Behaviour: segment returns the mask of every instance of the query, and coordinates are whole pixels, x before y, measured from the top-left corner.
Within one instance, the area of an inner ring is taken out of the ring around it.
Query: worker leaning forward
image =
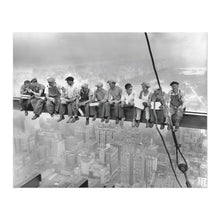
[[[28,108],[30,104],[30,97],[31,93],[29,91],[30,87],[30,83],[32,83],[28,80],[25,80],[23,84],[20,89],[20,97],[21,95],[20,101],[21,107],[21,111],[25,111],[25,116],[29,115],[28,114]]]
[[[89,105],[92,101],[93,94],[91,90],[88,88],[88,84],[86,83],[84,83],[81,87],[81,89],[79,95],[80,95],[79,102],[79,108],[84,108],[86,120],[86,125],[89,125],[89,121],[90,111]]]
[[[121,125],[123,125],[123,121],[125,120],[125,112],[126,110],[130,110],[132,113],[132,127],[135,127],[135,123],[136,109],[134,106],[134,101],[136,97],[136,94],[134,90],[133,92],[133,88],[132,84],[128,83],[125,86],[125,92],[123,92],[121,100],[121,108],[122,106],[121,113],[122,120],[121,121]]]
[[[118,124],[120,119],[122,118],[121,111],[121,103],[122,89],[118,86],[116,86],[116,81],[114,80],[108,80],[107,83],[109,83],[110,88],[109,88],[107,96],[107,101],[104,105],[106,113],[106,121],[104,122],[108,123],[109,122],[110,114],[110,108],[113,107],[114,109],[114,113],[116,120],[116,124]]]
[[[31,99],[30,101],[32,106],[34,110],[34,114],[35,114],[32,119],[33,120],[37,119],[39,117],[43,110],[45,103],[45,86],[39,83],[38,82],[36,78],[35,78],[31,80],[31,82],[29,91],[31,94]]]
[[[48,86],[46,88],[46,92],[45,90],[46,96],[46,108],[48,113],[53,117],[54,113],[57,114],[59,113],[60,102],[60,98],[61,94],[60,87],[58,86],[57,85],[54,78],[52,77],[51,77],[47,79],[48,83]]]
[[[136,125],[138,128],[140,121],[141,117],[141,113],[144,112],[145,114],[146,123],[146,127],[153,127],[153,123],[150,119],[150,115],[151,101],[152,94],[149,90],[150,86],[148,83],[144,82],[141,84],[142,88],[142,89],[139,96],[139,99],[141,99],[144,106],[144,109],[142,110],[139,108],[136,109]]]
[[[96,104],[98,104],[94,109],[95,113],[93,117],[93,121],[95,121],[98,115],[98,111],[99,111],[101,120],[103,123],[105,119],[105,117],[108,117],[105,110],[104,105],[107,101],[107,97],[108,91],[103,88],[103,84],[104,83],[100,82],[96,84],[97,89],[95,90],[93,95],[92,102],[99,102]]]
[[[183,91],[179,89],[179,83],[175,81],[174,81],[170,83],[170,85],[172,88],[172,90],[168,93],[169,97],[169,102],[168,100],[169,106],[169,112],[171,116],[173,124],[175,127],[175,131],[178,130],[179,126],[179,124],[183,116],[183,114],[185,110],[185,104],[184,95]]]
[[[67,110],[69,118],[67,122],[68,123],[73,123],[78,120],[79,120],[78,113],[79,94],[79,93],[78,89],[74,86],[74,77],[70,76],[65,79],[67,83],[67,86],[63,88],[62,87],[61,102],[59,111],[60,115],[60,119],[58,119],[58,122],[62,121],[65,117],[64,117],[66,109],[67,106]]]
[[[157,120],[161,122],[160,129],[164,129],[166,123],[168,125],[167,128],[169,131],[170,129],[169,119],[168,116],[167,100],[167,96],[164,91],[162,93],[160,89],[155,89],[152,95],[151,101],[155,103],[155,107],[157,102],[158,103],[160,104],[159,109],[160,110],[157,114]],[[156,123],[156,120],[154,114],[151,114],[151,121],[155,121],[153,122]]]

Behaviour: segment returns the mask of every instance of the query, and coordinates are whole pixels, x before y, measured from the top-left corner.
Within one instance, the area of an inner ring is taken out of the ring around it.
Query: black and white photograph
[[[207,129],[207,92],[208,32],[149,32],[144,32],[13,32],[13,188],[166,188],[208,188]]]

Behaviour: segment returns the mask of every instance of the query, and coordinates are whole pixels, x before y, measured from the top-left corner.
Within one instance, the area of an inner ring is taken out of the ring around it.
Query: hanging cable
[[[182,186],[177,176],[175,169],[174,169],[170,154],[167,147],[165,142],[163,136],[158,128],[157,123],[157,117],[155,109],[155,100],[154,102],[153,111],[155,119],[155,124],[157,131],[159,134],[161,138],[165,149],[168,156],[169,161],[171,166],[171,168],[174,174],[176,180],[179,186],[182,188]]]
[[[187,187],[191,187],[191,185],[189,181],[186,173],[188,169],[188,165],[186,160],[184,156],[179,148],[180,146],[178,143],[174,130],[173,126],[172,121],[168,113],[167,107],[165,103],[163,95],[162,96],[162,103],[164,107],[167,114],[166,114],[168,118],[170,127],[171,127],[171,131],[174,142],[176,149],[176,161],[178,168],[181,172],[183,172],[186,182],[186,185]],[[162,89],[158,75],[155,65],[151,48],[147,33],[145,31],[145,37],[147,42],[148,48],[150,55],[154,71],[161,94],[163,94],[162,91]],[[179,153],[184,161],[184,163],[179,164],[179,162],[178,153]],[[165,143],[163,139],[162,133],[158,132],[162,139],[163,143]],[[157,131],[159,131],[159,130],[156,125]],[[169,158],[169,153],[168,156]],[[176,176],[176,171],[175,174]],[[155,111],[154,113],[156,113]],[[156,124],[157,126],[157,123]],[[166,150],[166,147],[165,148]],[[172,165],[171,166],[172,168]]]

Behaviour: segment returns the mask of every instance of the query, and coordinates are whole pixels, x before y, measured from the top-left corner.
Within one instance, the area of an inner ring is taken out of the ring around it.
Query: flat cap
[[[174,84],[178,85],[180,84],[176,81],[172,81],[170,84],[170,86],[174,85]]]
[[[69,76],[64,80],[69,81],[74,81],[74,77],[70,76]]]
[[[25,80],[24,83],[30,83],[30,81],[29,80]]]
[[[84,83],[80,86],[83,88],[88,88],[88,84],[86,83]]]
[[[99,87],[103,87],[103,83],[101,82],[99,82],[94,86]]]
[[[111,83],[116,83],[116,81],[111,79],[112,80],[109,80],[106,82],[110,84]]]
[[[144,82],[140,85],[148,87],[149,88],[150,88],[150,84],[146,82]]]
[[[50,82],[54,83],[55,82],[55,78],[51,77],[47,78],[47,81]]]
[[[31,81],[31,83],[33,83],[37,82],[37,79],[35,78],[34,77]]]

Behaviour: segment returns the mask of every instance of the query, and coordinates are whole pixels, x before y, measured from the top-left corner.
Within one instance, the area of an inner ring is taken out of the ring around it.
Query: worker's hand
[[[146,107],[148,107],[148,103],[147,102],[143,102],[143,105]]]

